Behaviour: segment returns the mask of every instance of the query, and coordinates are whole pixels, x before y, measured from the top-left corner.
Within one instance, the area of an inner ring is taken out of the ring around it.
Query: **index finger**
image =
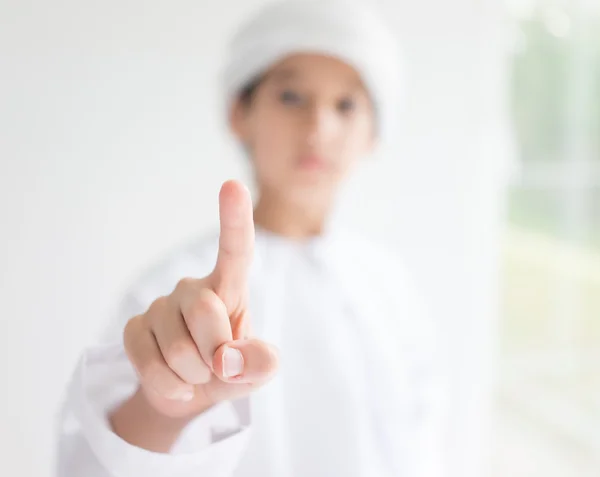
[[[246,287],[247,274],[252,260],[254,245],[254,227],[252,201],[248,189],[240,182],[231,180],[224,183],[221,189],[219,197],[220,223],[220,230],[219,247],[216,266],[213,274],[218,290],[230,296],[238,292],[243,293]]]

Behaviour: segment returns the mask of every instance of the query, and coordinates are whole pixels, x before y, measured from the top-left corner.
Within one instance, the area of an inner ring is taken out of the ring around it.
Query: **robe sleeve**
[[[231,476],[247,445],[249,426],[248,406],[230,402],[220,403],[199,416],[188,425],[169,453],[155,453],[129,444],[112,431],[107,417],[110,412],[132,394],[137,387],[137,376],[127,358],[122,343],[118,342],[93,346],[84,351],[72,376],[58,420],[57,477],[146,477]],[[121,334],[122,327],[128,318],[140,312],[140,302],[132,295],[126,299],[112,330],[108,330],[105,336],[112,338]]]

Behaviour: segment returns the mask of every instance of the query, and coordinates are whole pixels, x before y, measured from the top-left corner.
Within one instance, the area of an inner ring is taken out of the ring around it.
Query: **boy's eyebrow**
[[[289,80],[302,78],[301,72],[300,74],[297,69],[289,66],[285,66],[274,70],[268,74],[268,77],[276,82],[284,82]],[[365,89],[364,83],[360,77],[354,77],[348,81],[348,87],[354,92],[366,90]]]
[[[287,80],[296,78],[299,76],[297,70],[288,67],[284,68],[277,69],[271,72],[270,77],[276,81],[282,82]]]

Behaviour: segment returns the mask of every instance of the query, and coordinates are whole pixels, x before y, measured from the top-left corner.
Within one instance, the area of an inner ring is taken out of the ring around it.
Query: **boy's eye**
[[[292,91],[288,90],[284,91],[280,94],[280,99],[282,103],[290,105],[297,105],[301,103],[301,99],[300,95]]]
[[[355,101],[351,98],[346,98],[338,102],[337,108],[339,112],[344,113],[349,113],[353,111],[356,107],[356,105]]]

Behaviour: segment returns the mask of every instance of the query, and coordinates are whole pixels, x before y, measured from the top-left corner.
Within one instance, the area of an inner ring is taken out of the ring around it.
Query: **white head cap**
[[[248,85],[258,78],[275,63],[293,53],[318,53],[336,57],[355,68],[361,77],[372,98],[376,111],[380,139],[386,140],[392,131],[395,113],[397,108],[400,88],[399,55],[397,40],[376,12],[363,3],[337,0],[288,0],[269,4],[241,26],[230,45],[229,55],[224,72],[223,81],[225,85],[228,105]]]

